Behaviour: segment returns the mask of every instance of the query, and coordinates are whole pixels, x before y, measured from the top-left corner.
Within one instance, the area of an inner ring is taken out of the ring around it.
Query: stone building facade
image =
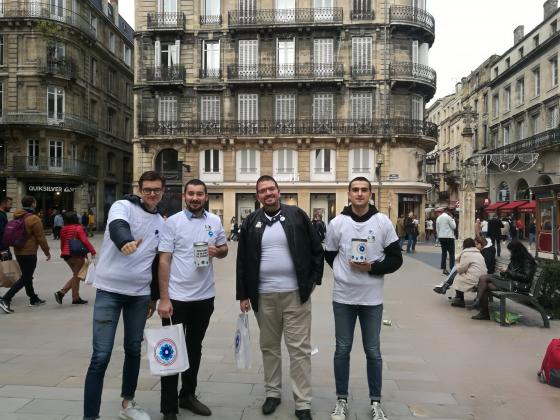
[[[136,28],[134,168],[136,177],[147,168],[162,171],[168,179],[168,189],[163,201],[169,213],[181,209],[181,186],[191,178],[200,178],[209,185],[209,210],[218,214],[227,222],[234,216],[240,220],[255,208],[255,181],[262,174],[272,174],[279,182],[284,202],[300,206],[311,215],[319,213],[328,221],[347,204],[348,181],[356,176],[366,176],[374,185],[374,200],[395,221],[398,212],[411,210],[421,213],[426,185],[423,168],[424,156],[436,143],[436,128],[423,120],[425,104],[435,93],[436,73],[428,65],[428,50],[434,41],[435,23],[422,0],[302,0],[296,4],[294,0],[136,0]]]
[[[111,4],[101,0],[47,0],[35,1],[5,0],[1,3],[0,19],[0,193],[14,198],[14,205],[19,207],[21,197],[28,194],[35,196],[47,227],[51,224],[51,209],[72,209],[80,213],[91,209],[95,215],[98,226],[102,227],[111,203],[131,189],[132,175],[132,139],[133,29],[119,16],[117,0],[112,0]]]

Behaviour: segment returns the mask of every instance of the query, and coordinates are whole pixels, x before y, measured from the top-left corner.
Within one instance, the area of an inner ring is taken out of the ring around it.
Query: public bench
[[[547,315],[543,307],[537,302],[542,293],[544,285],[544,279],[543,270],[539,267],[537,267],[530,289],[529,294],[524,294],[515,292],[501,291],[490,291],[490,295],[500,299],[500,307],[499,311],[500,315],[500,322],[501,326],[506,326],[506,299],[510,299],[516,302],[535,309],[540,313],[545,328],[550,328],[550,323]]]

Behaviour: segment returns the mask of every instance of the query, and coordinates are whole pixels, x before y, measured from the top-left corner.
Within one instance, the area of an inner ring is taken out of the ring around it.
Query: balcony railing
[[[91,24],[88,18],[81,15],[69,9],[61,7],[52,7],[49,2],[32,1],[24,2],[14,1],[8,4],[4,4],[4,17],[9,18],[19,17],[20,18],[36,18],[47,19],[66,24],[77,28],[91,37],[96,38],[95,28]]]
[[[373,76],[374,72],[374,70],[373,66],[369,65],[353,65],[351,68],[351,73],[353,77],[368,76]]]
[[[555,128],[531,136],[504,146],[488,150],[482,150],[480,154],[511,154],[520,153],[537,152],[543,149],[554,146],[560,146],[560,128]]]
[[[402,23],[418,25],[432,33],[435,33],[435,21],[433,16],[424,10],[422,9],[410,6],[390,6],[390,19],[391,23]]]
[[[141,121],[138,134],[146,136],[174,136],[181,135],[204,136],[234,135],[245,136],[304,135],[312,134],[335,135],[359,135],[378,136],[401,135],[414,135],[431,137],[435,138],[437,134],[437,126],[429,122],[404,118],[395,118],[391,119],[354,120],[336,119],[329,119],[309,120],[304,119],[282,120],[265,120],[243,121],[234,120],[214,121]]]
[[[262,64],[258,65],[228,65],[228,78],[234,80],[251,80],[274,79],[302,79],[325,78],[340,78],[344,75],[343,64],[317,64],[310,63],[306,64],[300,64],[266,65]]]
[[[307,8],[285,9],[262,9],[254,11],[232,11],[228,12],[228,21],[230,27],[240,27],[263,26],[275,25],[279,26],[284,25],[317,24],[341,24],[343,20],[343,7],[331,7],[329,8]]]
[[[40,63],[39,67],[41,72],[46,74],[50,74],[62,77],[68,79],[75,79],[77,76],[77,67],[75,63],[71,61],[63,59],[65,60],[48,60],[44,63]]]
[[[200,15],[200,24],[201,26],[208,25],[221,25],[222,23],[222,16],[220,15]]]
[[[14,172],[28,172],[37,173],[37,172],[69,176],[86,177],[98,177],[98,166],[84,161],[77,160],[58,157],[19,156],[18,156],[13,157],[13,166],[12,168]]]
[[[436,85],[436,71],[428,66],[411,62],[394,62],[390,64],[390,73],[392,78],[398,79],[405,78],[423,82],[429,85],[435,89]]]
[[[185,69],[182,65],[180,66],[171,66],[149,67],[145,69],[145,80],[148,82],[171,82],[180,83],[184,82],[185,78]]]
[[[46,113],[9,113],[4,115],[0,123],[0,124],[21,125],[36,125],[79,132],[96,138],[98,134],[98,128],[96,124],[82,117],[68,114],[63,114],[49,115]]]
[[[373,11],[369,10],[370,11],[364,10],[352,10],[351,15],[351,20],[372,20],[374,19],[374,15]]]
[[[222,75],[221,73],[221,69],[217,68],[210,68],[208,69],[200,69],[199,76],[200,79],[221,79]]]
[[[154,30],[176,30],[185,28],[185,14],[180,12],[162,12],[158,13],[147,13],[147,28]]]

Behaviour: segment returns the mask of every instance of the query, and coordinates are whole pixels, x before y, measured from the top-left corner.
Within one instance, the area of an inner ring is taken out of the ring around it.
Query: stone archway
[[[553,183],[551,178],[547,175],[541,175],[537,180],[537,181],[536,185],[539,186],[545,185],[549,185]]]
[[[526,180],[522,178],[517,182],[516,193],[516,200],[528,200],[530,199],[530,195],[529,186]]]

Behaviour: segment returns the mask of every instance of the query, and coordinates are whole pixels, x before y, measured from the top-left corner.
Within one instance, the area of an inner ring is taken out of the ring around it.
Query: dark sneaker
[[[276,408],[281,402],[281,398],[267,397],[262,407],[262,411],[264,415],[268,415],[273,413],[276,409]]]
[[[86,304],[89,302],[86,300],[84,300],[80,298],[76,300],[73,300],[72,303],[73,305],[82,304]]]
[[[311,413],[309,409],[306,409],[302,410],[296,410],[295,412],[295,416],[296,416],[298,420],[312,420],[312,418]]]
[[[479,313],[471,317],[471,319],[478,320],[490,320],[490,318],[489,313],[487,313],[479,312]]]
[[[30,299],[29,307],[32,307],[44,305],[46,302],[46,301],[41,299],[38,297],[35,298],[31,300]]]
[[[62,302],[64,295],[59,291],[58,291],[54,293],[54,296],[55,300],[58,304],[62,304]]]
[[[465,301],[461,299],[453,298],[451,301],[451,306],[456,307],[465,308]]]
[[[211,416],[211,410],[205,405],[197,399],[195,395],[191,394],[183,398],[179,398],[179,407],[189,410],[195,414],[203,416]]]
[[[13,313],[14,311],[10,306],[10,302],[7,301],[1,298],[0,299],[0,309],[4,311],[7,314]]]

